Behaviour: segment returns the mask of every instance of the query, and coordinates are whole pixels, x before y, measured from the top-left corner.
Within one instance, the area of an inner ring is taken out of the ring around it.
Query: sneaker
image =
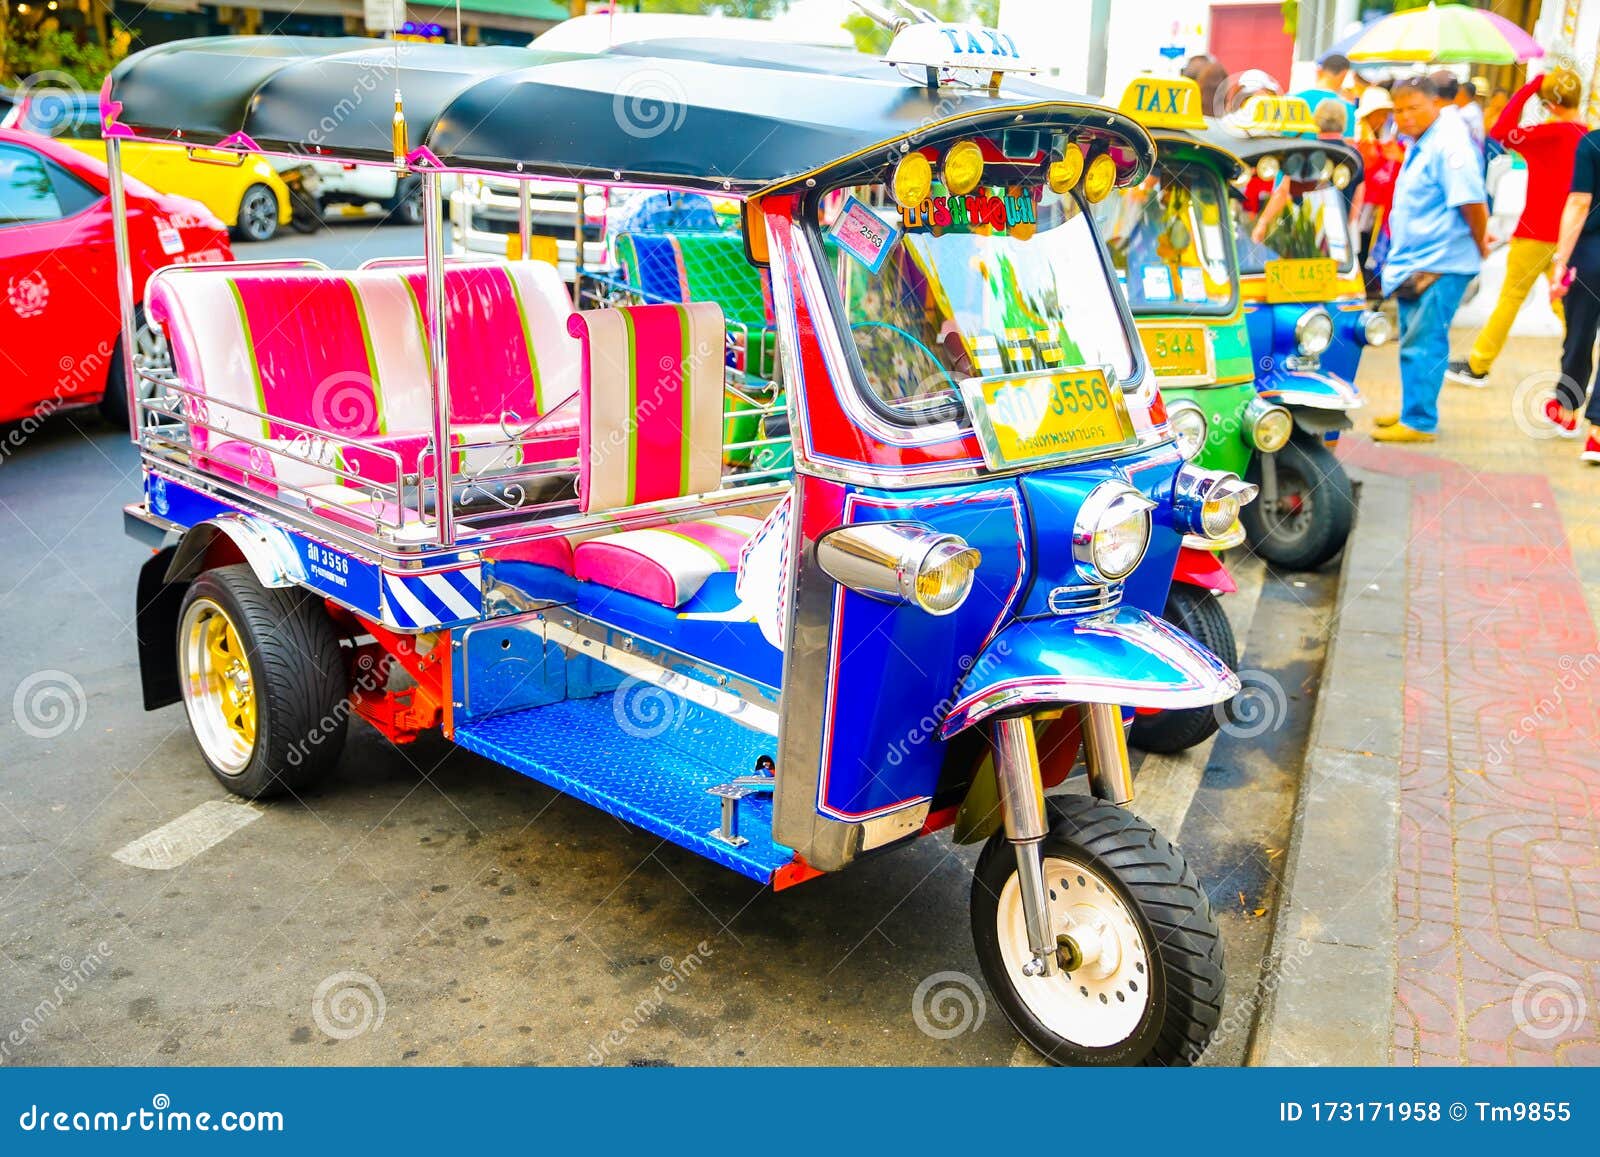
[[[1558,437],[1573,439],[1578,437],[1578,421],[1576,413],[1572,411],[1564,411],[1558,399],[1553,397],[1546,400],[1544,411],[1545,417],[1558,429]]]
[[[1591,428],[1584,448],[1580,455],[1581,460],[1592,463],[1600,464],[1600,430]]]
[[[1386,443],[1429,443],[1435,441],[1435,435],[1430,432],[1422,432],[1398,422],[1393,425],[1377,428],[1372,435],[1374,441]]]
[[[1448,364],[1447,370],[1444,376],[1446,380],[1458,385],[1474,388],[1484,388],[1488,386],[1488,373],[1478,373],[1473,371],[1468,360],[1464,359],[1453,359]]]

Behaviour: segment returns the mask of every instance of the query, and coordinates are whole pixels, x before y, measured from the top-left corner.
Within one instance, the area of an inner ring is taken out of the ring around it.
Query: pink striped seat
[[[723,455],[724,325],[720,308],[713,303],[647,305],[577,312],[567,324],[581,344],[579,458],[579,502],[584,512],[595,513],[716,491],[720,486]],[[622,531],[585,540],[574,548],[574,576],[672,607],[680,606],[697,592],[711,574],[736,569],[740,550],[761,521],[741,515],[686,519],[647,529]]]
[[[184,270],[150,279],[146,315],[167,333],[179,380],[205,397],[186,400],[185,415],[221,429],[190,426],[198,463],[272,494],[280,481],[304,488],[334,483],[344,472],[374,483],[393,484],[396,469],[410,474],[431,467],[431,391],[421,274],[409,269],[377,269],[345,273],[311,270],[234,270],[223,267]],[[453,443],[461,447],[455,468],[494,469],[571,458],[578,448],[578,344],[565,330],[570,305],[556,269],[542,262],[450,266],[446,274]],[[299,427],[354,439],[360,446],[320,439]],[[270,450],[239,443],[233,435],[269,444]]]

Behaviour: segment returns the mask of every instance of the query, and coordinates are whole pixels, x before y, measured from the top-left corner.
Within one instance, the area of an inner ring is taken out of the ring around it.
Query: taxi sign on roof
[[[1013,38],[1008,34],[976,25],[922,22],[909,24],[895,36],[884,58],[887,63],[936,69],[978,69],[988,72],[1038,72],[1037,66],[1025,60]]]
[[[1243,131],[1253,134],[1269,135],[1303,133],[1315,135],[1320,131],[1304,98],[1261,93],[1249,98],[1240,110],[1238,124]]]
[[[1204,130],[1207,126],[1203,114],[1201,93],[1198,84],[1192,79],[1142,76],[1133,80],[1125,90],[1119,109],[1148,128]]]

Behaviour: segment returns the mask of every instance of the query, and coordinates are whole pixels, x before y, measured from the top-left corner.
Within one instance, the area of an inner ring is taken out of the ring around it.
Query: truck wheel
[[[1022,970],[1031,960],[1015,867],[1015,851],[1001,832],[990,838],[977,862],[970,913],[978,957],[987,983],[1016,1030],[1047,1059],[1061,1065],[1186,1065],[1201,1056],[1220,1018],[1224,986],[1222,943],[1210,904],[1179,850],[1135,814],[1087,796],[1051,798],[1052,827],[1041,849],[1057,944],[1057,971],[1048,976],[1027,976]]]
[[[191,727],[208,766],[228,791],[254,800],[300,787],[337,763],[346,735],[348,682],[339,641],[320,600],[303,590],[262,588],[247,564],[236,564],[203,572],[187,590],[180,613],[177,640],[180,684]]]
[[[1174,584],[1169,594],[1163,617],[1198,641],[1232,669],[1237,666],[1237,648],[1233,630],[1219,599],[1213,592],[1184,584]],[[1149,753],[1170,754],[1192,748],[1216,732],[1220,722],[1216,706],[1205,706],[1136,715],[1129,738],[1133,745]]]
[[[1315,570],[1342,550],[1354,520],[1354,498],[1351,483],[1340,463],[1323,442],[1296,437],[1275,454],[1279,498],[1272,508],[1259,499],[1244,506],[1239,515],[1253,549],[1270,563],[1287,570],[1304,571]],[[1260,456],[1255,457],[1247,473],[1248,480],[1259,484],[1261,476]]]
[[[263,242],[272,238],[277,232],[279,224],[279,206],[277,196],[267,184],[255,183],[246,189],[241,199],[236,223],[233,231],[236,238],[242,241]]]

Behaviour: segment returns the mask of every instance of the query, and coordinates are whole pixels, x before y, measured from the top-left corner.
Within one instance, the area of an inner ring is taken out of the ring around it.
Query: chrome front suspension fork
[[[1054,975],[1060,965],[1042,865],[1042,844],[1048,829],[1033,721],[1026,717],[1010,717],[991,724],[996,780],[1005,836],[1015,851],[1017,874],[1032,961],[1023,968],[1026,975]],[[1131,769],[1120,707],[1106,704],[1085,704],[1078,707],[1091,789],[1096,797],[1122,806],[1133,798]]]

